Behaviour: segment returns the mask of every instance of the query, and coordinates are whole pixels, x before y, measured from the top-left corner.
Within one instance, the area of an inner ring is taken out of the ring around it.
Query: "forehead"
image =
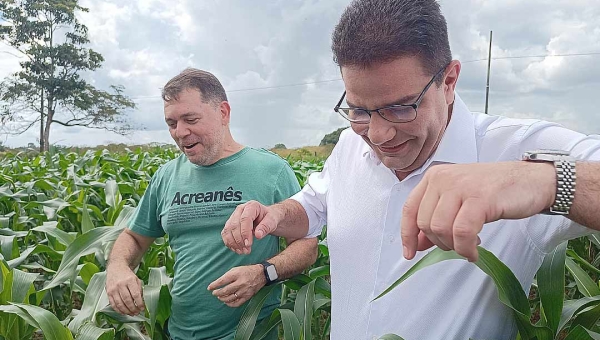
[[[168,101],[164,101],[164,108],[171,106],[184,104],[188,104],[192,105],[202,101],[202,96],[201,92],[195,89],[186,88],[181,91],[177,94],[176,99],[172,98]]]
[[[429,79],[429,78],[417,57],[403,57],[387,62],[374,64],[367,67],[357,66],[342,66],[341,70],[347,94],[346,97],[347,102],[353,105],[368,108],[375,108],[392,103],[396,103],[400,98],[414,94],[418,95]]]
[[[179,94],[177,100],[173,99],[169,101],[164,101],[164,111],[166,119],[179,119],[202,114],[214,109],[210,102],[208,103],[203,102],[200,92],[196,90],[184,90]]]

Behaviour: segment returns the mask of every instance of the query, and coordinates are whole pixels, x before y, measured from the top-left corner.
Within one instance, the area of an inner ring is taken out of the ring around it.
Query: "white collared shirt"
[[[350,129],[343,132],[322,172],[312,174],[303,190],[292,198],[302,204],[309,217],[309,236],[319,235],[322,225],[327,224],[327,240],[330,256],[332,288],[332,311],[331,340],[373,339],[392,332],[407,340],[472,339],[513,339],[517,330],[510,310],[500,302],[493,281],[473,264],[460,260],[447,261],[425,268],[377,301],[371,301],[392,284],[426,253],[421,251],[411,262],[403,259],[400,232],[401,210],[407,197],[429,167],[441,163],[464,163],[510,161],[519,160],[524,151],[539,149],[568,150],[579,159],[600,160],[600,137],[587,136],[544,121],[516,119],[470,113],[460,98],[456,95],[452,118],[434,155],[420,168],[401,181],[381,163],[370,147]],[[545,255],[564,240],[583,235],[589,231],[565,218],[557,216],[538,215],[523,220],[503,220],[485,225],[480,235],[483,247],[491,251],[513,271],[527,293]]]

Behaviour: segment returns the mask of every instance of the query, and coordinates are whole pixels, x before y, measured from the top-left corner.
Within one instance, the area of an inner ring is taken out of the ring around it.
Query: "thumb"
[[[418,240],[417,251],[422,251],[430,248],[434,246],[434,242],[433,244],[426,236],[423,232],[419,232],[418,236]]]
[[[255,231],[255,236],[257,239],[261,239],[275,231],[277,227],[277,221],[274,219],[272,214],[267,213],[258,225],[256,226]]]

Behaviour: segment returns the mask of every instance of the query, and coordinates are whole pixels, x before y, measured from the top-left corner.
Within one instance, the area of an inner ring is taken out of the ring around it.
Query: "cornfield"
[[[166,339],[163,328],[170,313],[170,285],[173,274],[174,256],[166,239],[158,238],[145,255],[136,273],[144,283],[145,312],[135,317],[120,315],[111,309],[104,289],[106,261],[113,242],[126,224],[156,170],[166,162],[178,156],[179,152],[171,148],[159,147],[148,150],[113,152],[102,150],[79,153],[62,150],[56,153],[36,154],[21,153],[4,155],[0,162],[0,339],[146,339]],[[544,263],[530,295],[526,295],[493,255],[480,257],[497,267],[501,279],[496,284],[506,286],[508,306],[514,310],[522,339],[596,339],[600,328],[596,325],[600,316],[600,290],[598,283],[600,256],[600,237],[589,236],[558,247],[550,264]],[[277,326],[282,339],[325,339],[329,338],[331,296],[326,228],[320,237],[318,261],[302,274],[280,283],[283,287],[281,306],[268,318],[257,324],[258,311],[273,286],[264,287],[248,304],[236,332],[236,339],[259,339]],[[302,186],[309,174],[322,168],[323,160],[289,160]],[[450,253],[435,250],[426,257],[429,264],[456,257]],[[386,339],[399,339],[394,335],[381,335]],[[415,269],[422,267],[424,263],[417,263]]]

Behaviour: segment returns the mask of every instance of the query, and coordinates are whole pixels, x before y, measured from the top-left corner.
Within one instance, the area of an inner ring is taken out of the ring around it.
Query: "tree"
[[[107,130],[123,134],[133,129],[126,121],[125,110],[135,108],[134,101],[123,95],[124,87],[111,85],[110,92],[97,89],[81,77],[81,73],[98,69],[104,60],[102,55],[84,46],[89,42],[86,25],[80,24],[75,15],[76,11],[89,11],[78,5],[78,0],[0,0],[0,39],[18,51],[25,57],[25,61],[20,62],[21,70],[0,82],[0,125],[11,134],[21,134],[39,123],[40,131],[40,152],[49,150],[50,127],[54,123],[69,127],[78,126]]]
[[[281,143],[278,143],[277,145],[276,143],[273,149],[287,149],[285,145]]]
[[[338,142],[341,132],[347,128],[348,127],[342,127],[324,136],[320,143],[320,146],[331,144],[335,145]]]

